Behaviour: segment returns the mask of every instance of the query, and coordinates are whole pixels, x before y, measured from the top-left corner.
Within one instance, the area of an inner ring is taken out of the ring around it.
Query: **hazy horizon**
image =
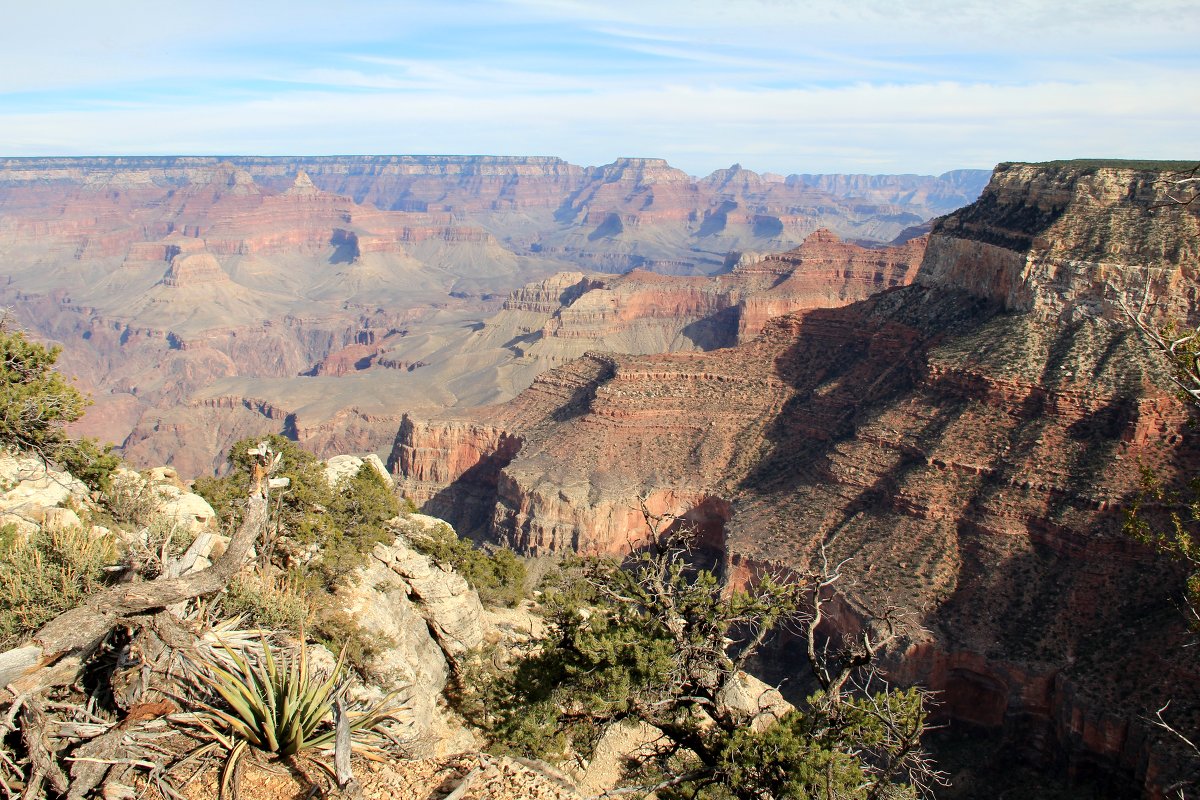
[[[633,5],[574,0],[469,0],[441,3],[265,1],[243,8],[228,0],[176,7],[138,0],[96,5],[71,0],[10,8],[0,56],[0,156],[444,154],[547,155],[594,167],[622,156],[655,157],[698,177],[737,163],[761,173],[941,173],[958,168],[989,169],[1001,161],[1038,161],[1078,157],[1180,159],[1195,150],[1200,64],[1193,40],[1200,27],[1200,4],[1192,0],[1022,0],[1002,6],[980,0],[795,0],[690,1],[650,0]]]

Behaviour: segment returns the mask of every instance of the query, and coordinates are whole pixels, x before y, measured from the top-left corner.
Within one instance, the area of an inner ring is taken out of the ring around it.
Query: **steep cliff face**
[[[1140,296],[1148,286],[1154,301],[1152,311],[1161,318],[1186,319],[1197,310],[1197,264],[1200,260],[1200,222],[1195,214],[1182,213],[1166,194],[1167,182],[1159,172],[1134,172],[1116,167],[1077,167],[1067,163],[1060,165],[1001,164],[978,202],[938,222],[930,251],[919,278],[924,285],[962,288],[1000,303],[1005,309],[1058,318],[1111,312],[1115,292]]]
[[[769,318],[800,310],[835,307],[865,298],[879,290],[911,283],[924,251],[925,238],[918,238],[896,247],[868,248],[843,242],[825,230],[814,232],[796,249],[768,256],[743,254],[728,273],[709,277],[676,277],[635,270],[615,278],[586,278],[580,273],[564,273],[513,294],[503,309],[533,311],[552,315],[527,350],[531,354],[554,348],[579,355],[586,350],[646,353],[693,349],[712,349],[749,340],[760,333]]]
[[[602,307],[558,313],[602,281],[579,271],[701,274],[725,271],[729,250],[787,250],[823,223],[849,235],[888,239],[896,208],[763,177],[739,167],[718,179],[697,181],[658,159],[627,159],[587,168],[546,157],[384,156],[301,158],[100,158],[0,159],[0,249],[6,256],[0,303],[14,308],[24,326],[65,346],[63,362],[97,400],[83,431],[122,444],[127,457],[219,466],[221,451],[172,455],[181,442],[212,444],[211,430],[245,430],[244,419],[217,419],[228,408],[203,405],[214,397],[241,397],[235,408],[257,407],[260,399],[300,415],[313,443],[336,440],[338,420],[359,419],[356,402],[364,387],[336,384],[337,379],[363,378],[371,394],[395,390],[394,401],[406,408],[496,402],[526,387],[537,372],[578,356],[590,348],[656,352],[731,344],[733,312],[716,321],[712,315],[738,301],[710,293],[684,302],[694,315],[675,326],[669,305],[649,306],[664,290],[614,292],[629,308],[616,319]],[[562,272],[577,272],[584,283],[517,292],[509,304],[510,318],[480,333],[507,293]],[[372,426],[387,414],[372,408],[356,445],[388,446]],[[187,417],[175,411],[197,403],[206,409],[208,430],[187,431]],[[944,209],[921,198],[902,214],[924,219]],[[796,306],[774,301],[769,310],[748,312],[749,321]],[[328,401],[314,413],[313,378]],[[239,387],[210,393],[213,384],[235,380]],[[858,295],[830,287],[831,296],[849,301]]]
[[[421,491],[451,512],[458,492],[470,493],[476,510],[490,491],[492,514],[472,517],[485,535],[533,551],[621,551],[646,533],[637,510],[639,499],[695,519],[734,577],[747,580],[767,570],[805,571],[823,547],[843,567],[837,626],[852,632],[871,611],[896,603],[910,612],[911,631],[888,667],[893,675],[943,692],[944,713],[957,720],[1008,731],[1010,747],[1043,763],[1060,763],[1079,776],[1097,771],[1160,790],[1180,764],[1142,720],[1170,697],[1184,721],[1200,712],[1194,661],[1183,649],[1187,627],[1171,605],[1182,585],[1172,565],[1121,533],[1121,508],[1138,486],[1140,467],[1191,473],[1200,457],[1163,368],[1104,297],[1110,282],[1127,291],[1144,289],[1169,312],[1194,313],[1197,211],[1163,204],[1167,187],[1158,173],[1068,165],[1002,165],[980,201],[937,225],[913,286],[895,288],[840,308],[813,310],[768,321],[761,337],[733,349],[673,355],[605,357],[605,369],[575,365],[545,375],[513,402],[479,415],[473,423],[520,441],[519,451],[484,484],[454,478],[471,471],[470,458]],[[418,451],[431,422],[401,431],[399,447]]]

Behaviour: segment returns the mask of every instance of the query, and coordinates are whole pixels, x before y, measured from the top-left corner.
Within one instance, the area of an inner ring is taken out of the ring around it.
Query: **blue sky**
[[[922,172],[1067,157],[1200,158],[1200,0],[723,0],[473,0],[415,3],[344,0],[46,1],[9,5],[0,35],[0,155],[442,153],[552,155],[589,166],[624,156],[655,156],[698,176],[737,162],[753,170],[778,172]]]

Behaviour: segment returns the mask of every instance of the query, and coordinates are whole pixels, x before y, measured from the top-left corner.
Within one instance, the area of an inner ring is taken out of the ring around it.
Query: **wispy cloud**
[[[620,155],[659,155],[696,174],[736,162],[778,172],[861,169],[938,171],[957,166],[989,166],[999,160],[1091,155],[1188,157],[1194,149],[1200,67],[1193,36],[1200,27],[1200,5],[1192,0],[888,0],[643,0],[637,4],[565,0],[499,0],[455,3],[271,0],[242,5],[216,0],[203,7],[136,0],[106,5],[65,0],[12,8],[0,40],[0,154],[228,152],[256,153],[401,152],[540,153],[596,164]]]

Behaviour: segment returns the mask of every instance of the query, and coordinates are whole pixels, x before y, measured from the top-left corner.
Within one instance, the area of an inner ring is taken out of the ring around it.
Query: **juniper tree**
[[[608,727],[626,721],[645,723],[663,734],[651,752],[637,758],[626,792],[654,791],[659,798],[755,798],[866,798],[916,795],[941,778],[920,746],[927,722],[923,692],[890,688],[871,669],[876,656],[898,635],[897,616],[890,612],[877,616],[855,641],[823,637],[824,610],[840,577],[837,566],[827,564],[805,579],[785,581],[767,576],[745,589],[735,589],[713,571],[691,566],[686,533],[659,532],[661,519],[646,514],[652,533],[649,547],[622,563],[612,558],[573,559],[564,567],[560,581],[544,593],[550,632],[538,650],[517,659],[513,669],[496,675],[474,706],[474,718],[486,727],[494,748],[535,757],[587,756]],[[772,633],[783,630],[805,642],[815,690],[792,712],[762,715],[725,702],[725,692],[746,679],[742,671]]]
[[[11,329],[7,318],[0,317],[0,446],[19,451],[34,452],[47,461],[57,462],[92,488],[102,488],[120,461],[111,453],[111,446],[102,447],[93,439],[74,439],[67,434],[64,426],[81,418],[90,401],[54,368],[61,349],[29,341],[22,332]]]

